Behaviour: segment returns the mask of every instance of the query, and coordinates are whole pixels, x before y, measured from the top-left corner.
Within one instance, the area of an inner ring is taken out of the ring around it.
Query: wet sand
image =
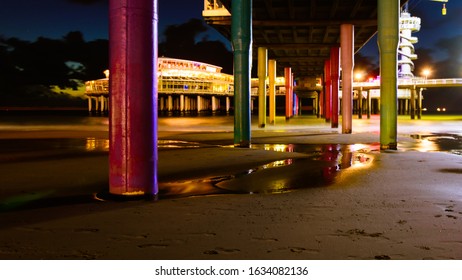
[[[1,170],[0,255],[0,259],[418,259],[462,259],[462,191],[460,182],[462,158],[456,152],[460,141],[454,136],[451,152],[429,152],[440,149],[437,141],[417,139],[411,135],[429,133],[448,133],[453,136],[462,135],[461,122],[457,119],[412,121],[400,118],[398,151],[381,152],[377,150],[378,135],[378,119],[354,120],[354,134],[343,135],[316,118],[299,118],[264,129],[252,128],[254,149],[238,149],[227,147],[232,141],[232,127],[227,116],[215,122],[209,119],[181,119],[166,118],[160,121],[159,137],[166,146],[159,146],[159,175],[162,183],[180,182],[180,189],[193,185],[220,186],[229,192],[204,195],[166,195],[158,201],[97,201],[92,195],[107,189],[108,171],[105,130],[76,127],[45,127],[23,126],[19,129],[2,129],[0,136],[2,147]],[[13,147],[27,147],[28,139],[56,139],[22,150]],[[265,150],[265,144],[272,144],[282,151]],[[167,148],[173,139],[182,145]],[[279,161],[280,166],[264,166]],[[328,154],[321,147],[330,147]],[[188,147],[192,143],[199,147]]]

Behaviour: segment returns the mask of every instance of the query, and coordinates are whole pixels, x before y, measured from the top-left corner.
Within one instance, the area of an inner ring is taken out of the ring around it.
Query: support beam
[[[229,112],[230,110],[230,97],[228,96],[226,96],[226,112]]]
[[[339,47],[331,47],[331,55],[330,59],[331,65],[330,71],[331,70],[332,95],[331,128],[338,128],[339,108],[339,87],[340,67],[339,63],[340,55],[340,51]]]
[[[172,95],[168,95],[167,100],[167,108],[170,113],[173,109],[173,97]]]
[[[349,24],[342,24],[340,28],[341,34],[341,57],[342,79],[342,134],[351,134],[352,132],[353,86],[354,51],[354,29],[353,25]],[[360,105],[360,114],[361,116],[362,105],[361,107],[362,101],[362,88],[360,88],[358,96],[358,101]]]
[[[415,119],[416,107],[416,97],[417,93],[416,86],[414,86],[411,88],[410,105],[410,117],[413,121]]]
[[[251,87],[250,80],[252,33],[252,0],[234,0],[231,4],[231,40],[234,52],[234,101],[235,105],[234,120],[234,146],[239,147],[250,147],[251,143],[251,126],[250,95]]]
[[[380,56],[380,63],[381,89],[380,94],[381,98],[380,115],[380,142],[382,150],[397,150],[397,93],[398,89],[397,84],[397,51],[399,39],[399,0],[378,0],[378,41]]]
[[[259,109],[259,119],[258,125],[260,128],[264,128],[266,124],[266,81],[268,69],[268,62],[267,64],[268,57],[268,53],[267,49],[263,47],[258,47],[258,76],[259,84],[258,93],[259,97],[258,101]]]
[[[418,96],[418,100],[417,115],[418,119],[421,119],[422,113],[422,93],[424,89],[425,88],[420,88],[419,91]]]
[[[291,69],[290,67],[286,67],[284,68],[285,86],[285,116],[287,121],[291,116],[291,109],[292,111],[291,104],[291,94],[292,96],[291,88],[291,84],[292,76]]]
[[[200,112],[202,109],[202,98],[199,94],[197,97],[197,107],[196,105],[197,109],[197,112]]]
[[[185,110],[185,97],[182,93],[182,95],[180,95],[180,101],[179,108],[180,112],[186,111]]]
[[[268,64],[269,86],[269,123],[274,125],[275,124],[276,114],[276,85],[275,87],[276,79],[276,60],[269,60]]]
[[[331,121],[332,103],[332,88],[331,83],[330,66],[330,64],[331,66],[330,59],[325,61],[324,68],[325,89],[325,95],[324,114],[326,122],[330,122]]]
[[[89,96],[87,96],[88,102],[88,111],[91,112],[92,110],[92,100],[91,102],[92,98]]]
[[[367,89],[367,119],[370,119],[371,117],[371,95],[370,93],[371,89]]]
[[[114,195],[130,196],[135,195],[145,195],[153,198],[158,194],[157,173],[157,96],[157,25],[158,21],[157,0],[110,0],[109,5],[109,66],[111,75],[110,84],[111,100],[110,104],[109,131],[110,142],[109,155],[109,192]]]

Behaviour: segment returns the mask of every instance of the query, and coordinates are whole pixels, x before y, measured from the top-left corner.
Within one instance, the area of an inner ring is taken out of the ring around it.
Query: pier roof
[[[278,71],[282,71],[283,67],[291,67],[296,76],[318,76],[323,74],[324,60],[328,58],[331,46],[340,46],[340,24],[349,23],[355,26],[354,36],[355,42],[355,53],[370,40],[377,31],[377,0],[253,0],[252,14],[253,28],[253,47],[268,47],[268,58],[277,60]],[[206,14],[205,9],[203,14],[205,21],[229,39],[231,36],[231,16]],[[231,11],[231,0],[221,0],[226,10]],[[408,0],[401,0],[401,5],[405,4]]]

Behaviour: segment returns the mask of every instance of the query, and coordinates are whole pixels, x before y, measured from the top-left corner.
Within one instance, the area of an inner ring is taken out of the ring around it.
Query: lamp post
[[[431,71],[428,69],[424,69],[423,72],[422,72],[425,77],[425,80],[427,80],[429,75],[430,75]]]

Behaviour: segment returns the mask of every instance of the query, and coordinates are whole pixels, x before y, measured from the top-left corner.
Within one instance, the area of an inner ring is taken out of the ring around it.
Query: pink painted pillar
[[[331,50],[330,60],[331,64],[331,69],[330,67],[331,72],[332,94],[332,117],[331,128],[338,128],[339,106],[339,75],[340,77],[339,56],[340,52],[339,47],[332,47]]]
[[[290,116],[293,117],[294,115],[294,89],[293,91],[294,85],[294,74],[292,71],[291,75],[290,88],[290,108],[291,108],[290,112]]]
[[[157,24],[158,20],[157,7],[157,0],[109,0],[109,45],[110,59],[109,63],[110,73],[110,107],[109,130],[110,141],[109,156],[109,175],[110,193],[114,195],[143,195],[151,197],[156,197],[158,191],[157,180],[157,42]]]
[[[324,68],[325,88],[325,95],[324,114],[326,122],[330,122],[331,121],[332,103],[332,90],[331,83],[330,66],[330,64],[331,66],[330,59],[325,61]]]
[[[291,68],[289,67],[285,67],[284,70],[285,81],[286,99],[285,97],[286,108],[285,112],[286,120],[290,118],[292,115],[291,101],[292,91],[292,85],[291,87],[292,77]]]
[[[341,55],[342,77],[342,134],[348,134],[352,133],[352,126],[353,90],[352,84],[353,84],[354,51],[354,29],[353,25],[349,24],[342,24],[340,28],[341,28]],[[358,102],[362,102],[362,98],[358,98]]]

